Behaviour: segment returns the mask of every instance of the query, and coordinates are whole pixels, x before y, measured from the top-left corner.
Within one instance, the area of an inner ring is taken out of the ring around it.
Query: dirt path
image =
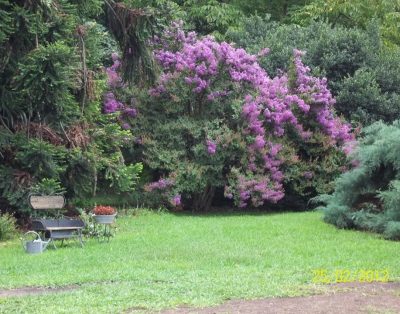
[[[324,287],[327,291],[323,294],[300,297],[272,298],[268,298],[256,300],[232,300],[218,306],[202,308],[181,307],[158,312],[164,314],[192,314],[196,313],[203,314],[220,314],[224,313],[235,314],[290,314],[294,313],[317,314],[341,313],[346,314],[364,313],[373,314],[383,313],[388,314],[395,314],[400,313],[400,282],[394,283],[364,283],[336,284]],[[29,287],[7,290],[0,290],[0,297],[13,297],[54,293],[78,289],[79,287],[74,285],[55,288],[37,287]],[[143,308],[131,308],[127,313],[148,312]]]
[[[185,307],[163,311],[159,313],[168,314],[182,314],[195,313],[204,314],[225,313],[234,314],[238,313],[251,314],[290,314],[294,313],[317,314],[337,313],[350,314],[359,313],[378,314],[376,313],[395,314],[400,313],[400,283],[352,283],[350,284],[337,284],[329,286],[326,294],[302,297],[280,298],[269,298],[257,300],[232,300],[218,306],[197,309]]]

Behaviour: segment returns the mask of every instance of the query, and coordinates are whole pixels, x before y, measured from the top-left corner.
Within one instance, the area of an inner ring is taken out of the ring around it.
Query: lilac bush
[[[327,80],[310,76],[310,69],[301,62],[302,51],[295,50],[293,54],[293,69],[287,73],[271,78],[258,62],[258,58],[264,58],[268,53],[268,49],[264,49],[257,55],[252,55],[243,50],[225,42],[220,43],[210,36],[199,38],[194,32],[184,33],[180,23],[174,23],[162,38],[156,38],[154,45],[154,55],[162,70],[158,82],[141,101],[143,116],[138,115],[137,131],[146,133],[148,139],[142,144],[148,164],[167,175],[172,175],[178,180],[175,189],[193,199],[195,194],[202,203],[211,201],[204,193],[213,193],[216,187],[225,186],[225,197],[234,199],[238,206],[259,206],[267,202],[276,203],[284,197],[285,166],[299,159],[294,142],[299,141],[306,143],[316,134],[326,138],[329,146],[337,149],[354,139],[349,125],[336,116],[334,110],[335,101],[327,87]],[[146,109],[149,115],[157,112],[160,116],[158,121],[163,125],[157,130],[157,126],[139,122],[148,119]],[[300,177],[311,179],[305,168]],[[170,137],[158,133],[168,129]],[[181,121],[181,126],[177,127],[177,120]]]

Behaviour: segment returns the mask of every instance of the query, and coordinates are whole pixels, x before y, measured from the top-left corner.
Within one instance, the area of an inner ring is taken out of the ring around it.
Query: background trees
[[[236,52],[242,48],[254,55],[264,48],[270,48],[268,56],[259,56],[257,63],[271,81],[286,89],[281,95],[299,96],[307,104],[312,104],[306,94],[295,91],[299,66],[293,67],[293,48],[307,51],[302,59],[311,69],[306,76],[315,83],[314,77],[326,77],[329,90],[336,99],[335,109],[340,117],[347,119],[357,130],[379,120],[391,123],[399,114],[400,58],[397,35],[398,1],[349,1],[345,0],[319,1],[286,0],[278,1],[216,1],[126,0],[122,1],[88,0],[16,1],[0,0],[0,167],[2,208],[26,210],[26,194],[49,178],[62,186],[70,197],[85,198],[111,188],[113,193],[125,193],[129,203],[142,160],[147,164],[141,185],[151,190],[168,187],[164,194],[169,205],[192,204],[197,208],[209,208],[214,193],[232,195],[238,205],[245,203],[260,204],[255,187],[263,175],[279,177],[280,171],[285,175],[280,181],[289,199],[300,199],[305,203],[310,196],[331,191],[334,178],[346,169],[344,155],[328,140],[333,135],[317,120],[319,125],[304,117],[298,107],[283,125],[284,135],[275,141],[276,126],[265,124],[264,134],[256,134],[248,127],[255,121],[250,113],[242,113],[247,91],[256,100],[261,92],[253,83],[232,76],[230,65],[219,57],[217,75],[209,81],[185,75],[194,69],[175,69],[175,65],[155,62],[153,52],[169,41],[161,36],[173,20],[183,20],[185,32],[195,30],[201,35],[215,35],[212,45],[228,46]],[[243,169],[275,149],[275,144],[283,147],[277,155],[280,164],[263,170],[263,174]],[[298,137],[298,125],[314,132],[308,141]],[[176,56],[182,48],[176,40],[165,50]],[[240,174],[252,191],[228,188],[238,185]],[[263,153],[248,154],[250,145],[260,145]],[[265,185],[279,194],[281,187],[269,185],[272,181]],[[152,185],[145,184],[159,177],[162,181]],[[156,88],[150,98],[147,93],[150,87]],[[319,88],[326,83],[320,80]],[[291,200],[287,206],[295,206]]]
[[[396,0],[333,0],[316,0],[309,3],[295,12],[292,17],[292,21],[304,25],[311,21],[320,20],[326,20],[334,24],[340,24],[348,27],[367,28],[372,19],[376,19],[379,23],[381,33],[385,43],[391,46],[399,44],[398,24],[400,17],[400,1]]]

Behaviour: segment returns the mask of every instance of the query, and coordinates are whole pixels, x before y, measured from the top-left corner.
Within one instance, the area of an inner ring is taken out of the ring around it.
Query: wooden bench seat
[[[38,219],[32,220],[32,229],[37,232],[41,232],[45,234],[45,238],[53,240],[55,239],[60,240],[67,239],[75,237],[79,239],[81,245],[83,248],[82,231],[84,225],[83,221],[79,219],[60,218],[58,219]],[[54,241],[53,246],[55,247]]]

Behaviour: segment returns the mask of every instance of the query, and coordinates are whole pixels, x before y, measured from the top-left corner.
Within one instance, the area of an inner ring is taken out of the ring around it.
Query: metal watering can
[[[34,231],[29,231],[24,234],[24,235],[22,239],[21,239],[23,247],[27,253],[31,254],[42,253],[46,248],[50,242],[52,240],[44,241],[42,240],[39,234]],[[32,234],[35,238],[32,240],[29,239]]]

